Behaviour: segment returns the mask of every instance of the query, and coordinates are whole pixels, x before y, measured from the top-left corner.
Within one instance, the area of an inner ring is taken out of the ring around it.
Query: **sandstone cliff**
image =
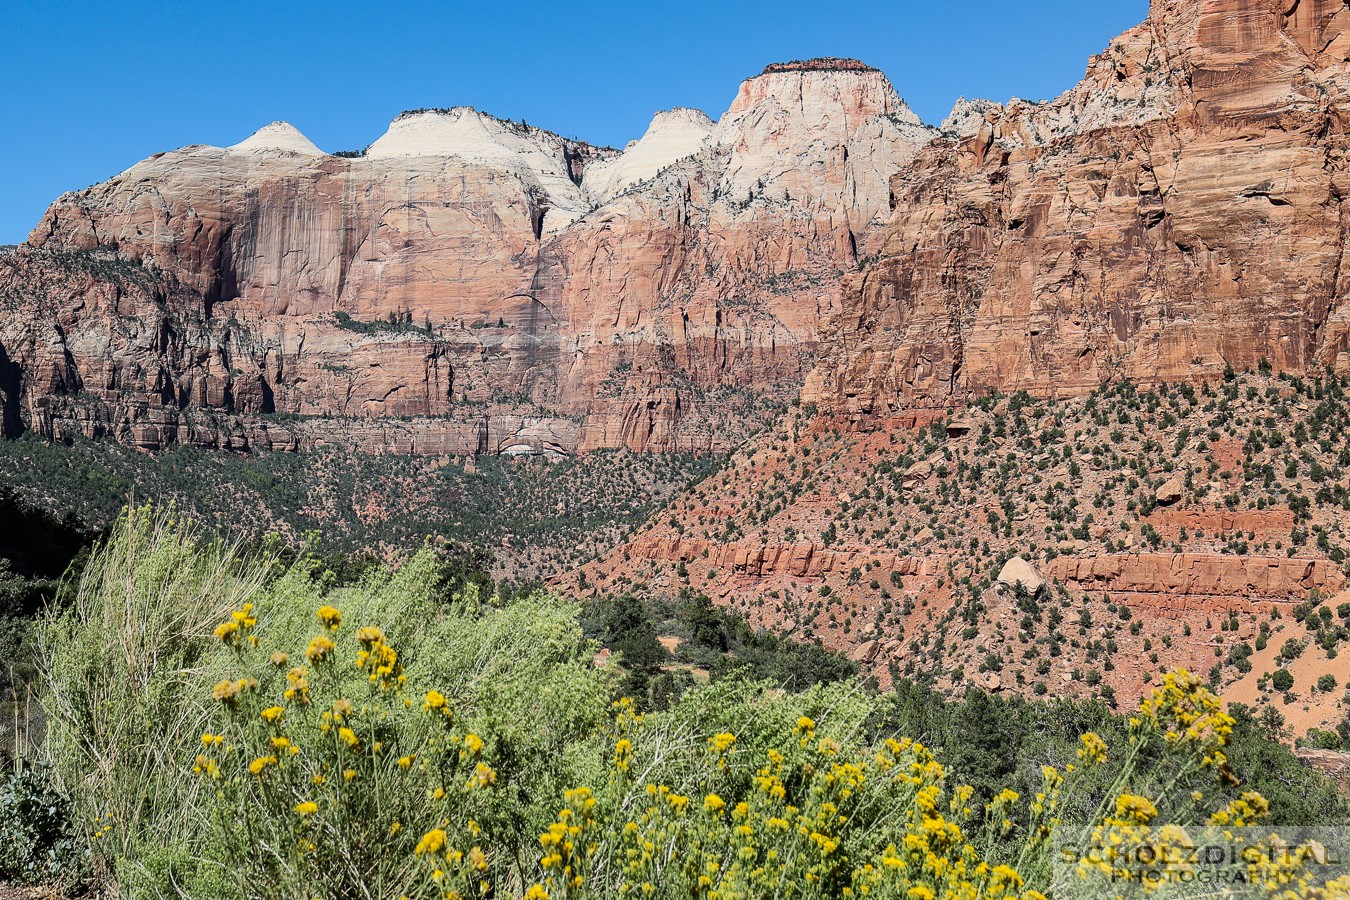
[[[796,391],[812,359],[823,320],[834,311],[840,274],[853,269],[889,213],[889,180],[931,137],[879,72],[846,60],[777,66],[748,81],[718,125],[692,110],[660,112],[645,136],[620,154],[464,108],[405,112],[362,155],[327,156],[291,126],[277,122],[231,148],[195,146],[150,158],[109,181],[55,202],[9,270],[11,305],[25,281],[46,283],[59,297],[34,300],[0,332],[0,344],[19,373],[10,416],[49,435],[110,433],[152,448],[182,439],[187,420],[195,443],[251,447],[263,415],[304,418],[301,440],[351,430],[351,419],[425,418],[417,446],[440,452],[567,451],[616,446],[657,450],[726,450]],[[133,278],[141,292],[130,298],[98,276],[109,265]],[[181,336],[173,349],[141,333],[158,328]]]
[[[959,104],[937,141],[891,183],[895,211],[877,264],[850,280],[826,360],[808,381],[807,398],[854,418],[891,415],[915,407],[948,406],[987,392],[1026,389],[1044,395],[1078,395],[1113,377],[1148,382],[1214,378],[1228,366],[1243,369],[1266,357],[1278,370],[1300,372],[1325,365],[1350,370],[1344,198],[1350,179],[1345,156],[1350,12],[1343,0],[1155,0],[1149,20],[1121,37],[1091,63],[1084,82],[1050,104]]]

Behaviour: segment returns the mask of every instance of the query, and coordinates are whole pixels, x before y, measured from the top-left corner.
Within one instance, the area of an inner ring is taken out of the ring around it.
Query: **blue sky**
[[[1088,57],[1147,15],[1148,0],[967,0],[963,3],[775,0],[771,2],[490,2],[241,2],[84,2],[0,0],[5,29],[0,41],[0,244],[21,242],[55,196],[108,178],[154,152],[194,143],[232,144],[271,120],[288,119],[326,151],[361,148],[376,139],[398,112],[410,108],[467,105],[597,143],[619,146],[641,135],[655,110],[680,105],[699,107],[716,119],[731,102],[739,82],[771,62],[825,55],[857,57],[883,70],[925,121],[940,121],[957,97],[1049,99],[1079,80]]]

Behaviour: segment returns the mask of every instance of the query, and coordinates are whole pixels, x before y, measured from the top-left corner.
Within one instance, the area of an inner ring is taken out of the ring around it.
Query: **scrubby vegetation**
[[[59,516],[68,527],[97,536],[115,519],[129,497],[153,497],[176,504],[186,515],[244,536],[276,531],[297,544],[309,533],[322,531],[324,545],[335,557],[414,545],[430,535],[463,547],[490,553],[498,574],[519,579],[543,577],[609,549],[671,495],[716,468],[717,459],[676,455],[639,455],[614,450],[559,460],[482,456],[469,466],[440,459],[358,453],[330,447],[306,453],[233,454],[179,447],[151,456],[109,441],[52,445],[32,435],[0,443],[0,479],[32,509]]]
[[[582,621],[643,626],[655,613],[629,600],[590,610],[544,592],[485,594],[428,547],[394,567],[372,566],[348,584],[308,554],[289,559],[276,544],[251,549],[205,538],[170,514],[136,509],[117,521],[109,542],[91,556],[65,608],[50,613],[43,628],[49,754],[79,848],[63,858],[68,872],[110,881],[128,897],[699,897],[1039,897],[1053,893],[1049,838],[1058,825],[1106,839],[1165,822],[1349,821],[1344,800],[1222,706],[1195,677],[1171,673],[1135,718],[1122,720],[1098,703],[1011,703],[978,695],[951,707],[917,685],[884,695],[851,677],[793,690],[733,664],[661,705],[629,699],[626,655],[600,666]],[[699,654],[729,652],[747,636],[694,595],[679,616]]]
[[[885,645],[878,668],[900,678],[932,679],[943,689],[994,683],[1027,696],[1066,692],[1127,704],[1170,668],[1188,665],[1217,688],[1229,689],[1253,670],[1251,693],[1282,707],[1317,699],[1350,738],[1350,708],[1340,701],[1344,687],[1322,690],[1319,671],[1285,689],[1260,675],[1275,669],[1260,651],[1295,638],[1330,666],[1350,638],[1350,626],[1330,600],[1350,570],[1350,503],[1346,475],[1350,470],[1350,379],[1329,371],[1301,378],[1263,368],[1209,384],[1144,386],[1112,381],[1085,398],[1054,400],[1020,394],[980,398],[969,407],[915,428],[880,422],[871,430],[825,419],[805,407],[794,409],[772,430],[735,453],[721,470],[670,503],[637,539],[681,540],[707,557],[731,544],[753,559],[761,547],[779,563],[741,591],[712,563],[645,558],[596,567],[597,590],[659,596],[689,589],[727,598],[757,623],[774,625],[847,652],[873,639]],[[1215,578],[1224,593],[1187,608],[1177,589],[1152,590],[1148,578],[1114,578],[1092,570],[1093,561],[1141,558],[1161,572],[1194,569],[1233,572],[1247,559],[1273,566],[1294,559],[1317,574],[1297,595],[1285,588],[1256,597],[1237,577]],[[996,584],[1001,567],[1013,556],[1024,557],[1052,577],[1042,591],[1016,596]],[[828,571],[789,573],[781,560],[806,542],[852,560]],[[1060,563],[1082,560],[1084,577]]]

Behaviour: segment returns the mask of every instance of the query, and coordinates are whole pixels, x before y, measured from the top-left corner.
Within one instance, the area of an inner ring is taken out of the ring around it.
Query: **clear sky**
[[[926,122],[940,122],[957,97],[1050,99],[1080,80],[1088,57],[1147,15],[1148,0],[966,0],[962,2],[790,0],[648,2],[503,0],[367,2],[295,0],[175,0],[171,2],[36,0],[0,0],[0,124],[0,244],[20,242],[58,194],[104,180],[152,153],[194,143],[232,144],[273,120],[289,120],[324,150],[360,149],[381,136],[389,121],[403,109],[467,105],[597,143],[620,146],[642,134],[654,111],[678,105],[699,107],[716,119],[731,102],[740,81],[775,61],[824,56],[853,56],[881,69]]]

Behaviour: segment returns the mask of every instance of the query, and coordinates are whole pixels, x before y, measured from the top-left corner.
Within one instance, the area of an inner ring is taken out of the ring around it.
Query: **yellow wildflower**
[[[317,803],[310,801],[306,801],[298,804],[294,807],[294,811],[297,815],[304,816],[308,816],[317,813],[318,809]]]
[[[317,636],[311,641],[306,650],[306,656],[311,663],[317,664],[325,661],[330,658],[335,648],[334,642],[325,636]]]
[[[440,852],[446,843],[446,832],[441,829],[434,829],[425,833],[416,846],[414,852],[418,856]]]
[[[291,668],[287,675],[287,687],[284,692],[284,696],[287,700],[297,702],[303,705],[309,703],[309,686],[307,677],[308,673],[306,669],[302,667]]]
[[[625,738],[616,742],[615,749],[615,767],[618,772],[626,772],[630,769],[633,747],[632,742]]]
[[[340,625],[342,617],[340,611],[330,605],[324,605],[318,609],[317,615],[322,625],[331,630],[336,630]]]
[[[269,767],[276,766],[278,762],[277,757],[269,755],[269,756],[258,757],[251,761],[248,767],[250,773],[260,777]]]
[[[1253,791],[1245,791],[1223,809],[1216,811],[1209,819],[1210,824],[1220,826],[1249,827],[1269,815],[1269,803],[1260,793]]]
[[[1156,806],[1147,798],[1136,795],[1124,794],[1116,798],[1115,807],[1117,819],[1126,824],[1148,824],[1157,814]]]
[[[256,690],[259,683],[254,679],[249,678],[232,681],[226,680],[217,683],[213,689],[213,697],[231,708],[237,706],[240,694],[245,691]]]
[[[261,718],[268,723],[275,724],[280,722],[284,715],[284,709],[279,706],[273,706],[260,711]]]
[[[1078,758],[1088,764],[1104,764],[1107,759],[1107,745],[1096,732],[1089,732],[1082,735],[1080,739],[1082,745],[1078,751]]]
[[[281,668],[287,665],[289,658],[287,654],[280,651],[278,651],[271,654],[269,658],[269,663],[277,668]]]

